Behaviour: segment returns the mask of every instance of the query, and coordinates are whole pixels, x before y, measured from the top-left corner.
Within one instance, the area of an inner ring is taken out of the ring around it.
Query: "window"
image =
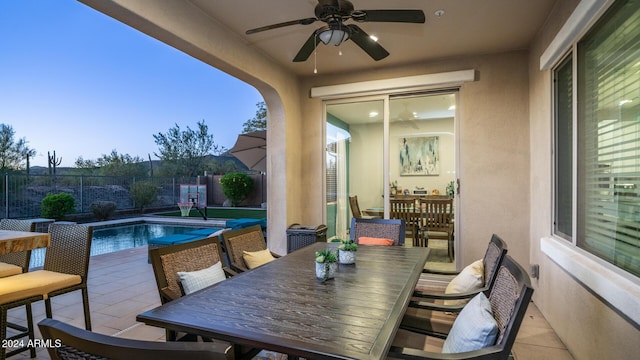
[[[562,63],[554,70],[555,100],[555,194],[554,231],[557,235],[574,240],[577,246],[635,275],[640,277],[640,0],[621,0],[614,3],[590,31],[577,44],[577,56]],[[571,120],[573,105],[578,104],[576,121]],[[572,74],[572,61],[578,65],[574,80]],[[572,86],[577,88],[577,98],[573,99]],[[577,199],[572,198],[574,187]],[[577,134],[577,145],[572,142]]]

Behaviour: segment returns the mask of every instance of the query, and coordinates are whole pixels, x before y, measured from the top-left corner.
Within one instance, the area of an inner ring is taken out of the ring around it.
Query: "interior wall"
[[[451,181],[455,181],[455,159],[454,118],[442,118],[440,119],[431,119],[411,122],[415,127],[408,127],[392,123],[390,126],[390,181],[397,181],[398,185],[398,189],[407,189],[412,195],[415,188],[422,188],[430,193],[436,188],[440,195],[445,195],[447,184]],[[400,162],[399,153],[402,139],[406,137],[412,137],[415,136],[439,136],[440,171],[438,175],[400,176]]]
[[[466,83],[460,89],[458,106],[460,150],[460,209],[456,208],[456,221],[461,220],[460,231],[455,240],[460,242],[456,254],[460,267],[482,257],[492,234],[497,233],[509,244],[510,254],[526,268],[529,263],[529,139],[527,53],[523,51],[450,59],[396,68],[380,68],[375,71],[337,75],[321,74],[303,79],[301,86],[304,94],[308,94],[312,87],[453,71],[475,68],[477,81]],[[309,204],[309,216],[321,219],[324,203],[320,190],[305,193],[305,203]],[[302,164],[303,182],[322,178],[322,158]],[[322,111],[322,99],[301,98],[302,112],[308,114]],[[320,153],[322,141],[309,139],[302,145],[306,152]],[[382,163],[363,163],[368,167],[381,167]],[[318,124],[306,124],[315,128]],[[317,121],[322,122],[320,116]]]
[[[637,355],[640,350],[638,339],[638,330],[598,297],[540,251],[540,238],[551,236],[552,222],[552,151],[553,140],[552,95],[551,71],[540,71],[540,57],[580,1],[576,0],[557,1],[543,30],[538,35],[531,49],[529,61],[530,91],[531,181],[531,231],[529,237],[531,249],[531,262],[540,265],[540,280],[532,279],[536,290],[533,296],[535,303],[576,360],[587,359],[630,359]]]

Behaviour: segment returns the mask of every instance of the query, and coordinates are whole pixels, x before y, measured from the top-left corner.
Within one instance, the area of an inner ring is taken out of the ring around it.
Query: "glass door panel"
[[[357,196],[359,208],[363,212],[383,208],[383,194],[384,190],[383,179],[384,100],[373,100],[347,103],[331,104],[326,104],[326,190],[328,238],[347,238],[352,216],[352,210],[349,204],[349,196]]]
[[[455,165],[455,108],[456,96],[452,93],[439,93],[389,97],[389,149],[390,159],[389,163],[390,199],[414,199],[418,205],[418,199],[437,196],[441,198],[454,197]],[[447,241],[434,241],[429,243],[429,247],[435,246],[448,248]],[[415,233],[408,230],[405,244],[412,244]],[[419,215],[413,219],[418,222]],[[451,212],[455,211],[451,206]]]

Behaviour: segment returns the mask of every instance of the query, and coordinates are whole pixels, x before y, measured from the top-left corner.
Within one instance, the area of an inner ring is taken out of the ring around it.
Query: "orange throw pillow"
[[[358,245],[376,245],[389,246],[394,245],[394,241],[390,239],[384,238],[363,237],[359,237]]]

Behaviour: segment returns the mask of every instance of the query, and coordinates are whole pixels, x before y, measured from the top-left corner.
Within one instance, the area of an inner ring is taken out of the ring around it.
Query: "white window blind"
[[[627,0],[616,2],[584,38],[578,44],[578,221],[577,245],[640,277],[640,19],[639,0]]]

